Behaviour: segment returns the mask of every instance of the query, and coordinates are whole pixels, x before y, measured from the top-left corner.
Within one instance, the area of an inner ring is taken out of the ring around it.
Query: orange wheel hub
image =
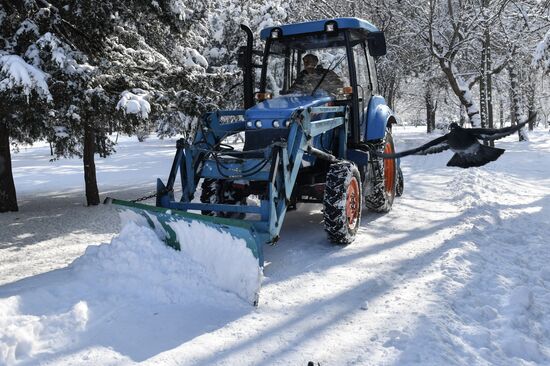
[[[387,192],[391,194],[394,189],[395,183],[395,159],[384,159],[384,180],[386,193]],[[387,142],[385,146],[384,153],[389,154],[394,153],[391,143]]]
[[[347,188],[346,211],[346,215],[349,229],[355,229],[359,215],[361,209],[360,204],[360,192],[358,180],[354,176],[350,182]]]

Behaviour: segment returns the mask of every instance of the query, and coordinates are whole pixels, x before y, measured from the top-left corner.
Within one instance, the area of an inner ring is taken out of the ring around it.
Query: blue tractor
[[[299,203],[319,203],[323,205],[324,227],[331,243],[346,245],[353,241],[359,227],[363,207],[378,212],[388,212],[403,185],[397,160],[376,158],[370,151],[393,153],[395,149],[390,129],[396,118],[378,91],[374,58],[386,54],[385,35],[369,22],[356,18],[337,18],[267,28],[259,33],[266,46],[263,51],[253,50],[253,33],[247,26],[241,26],[247,35],[247,45],[240,48],[239,62],[244,74],[243,109],[210,111],[203,116],[192,141],[179,140],[170,174],[166,182],[157,181],[156,207],[133,202],[113,200],[120,208],[133,210],[161,235],[168,245],[179,250],[181,239],[174,230],[173,223],[198,221],[242,239],[263,267],[263,245],[278,241],[285,214]],[[226,144],[228,138],[238,134],[245,137],[240,147]],[[181,185],[181,198],[175,199],[174,188],[178,174]]]

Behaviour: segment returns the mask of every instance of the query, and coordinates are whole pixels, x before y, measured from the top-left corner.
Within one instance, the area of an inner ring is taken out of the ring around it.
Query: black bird
[[[455,166],[463,168],[476,167],[482,166],[497,159],[505,150],[484,145],[479,143],[478,139],[485,141],[491,141],[505,137],[517,131],[527,124],[531,119],[513,126],[497,129],[475,128],[462,128],[456,123],[450,123],[450,132],[423,145],[413,149],[400,152],[399,153],[389,154],[373,151],[374,155],[384,158],[398,158],[410,155],[425,155],[437,153],[450,149],[455,153],[452,158],[448,161],[447,166]]]

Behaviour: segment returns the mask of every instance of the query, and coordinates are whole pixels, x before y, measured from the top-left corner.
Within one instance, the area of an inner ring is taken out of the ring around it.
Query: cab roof
[[[336,23],[337,29],[355,29],[361,31],[361,33],[377,32],[380,30],[369,22],[359,18],[351,18],[336,18],[292,24],[285,25],[265,28],[261,30],[260,37],[263,41],[270,37],[271,31],[276,28],[280,29],[281,33],[281,37],[321,32],[325,31],[325,25],[327,22]]]

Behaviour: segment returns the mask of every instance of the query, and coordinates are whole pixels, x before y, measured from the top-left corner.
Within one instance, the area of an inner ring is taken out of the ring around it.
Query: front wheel
[[[325,229],[330,241],[337,244],[350,244],[354,239],[360,224],[362,203],[362,197],[361,180],[359,172],[355,164],[347,161],[343,161],[331,165],[327,174],[323,200],[324,212],[323,210]]]
[[[365,206],[369,209],[376,212],[390,212],[394,199],[396,195],[397,179],[397,163],[395,159],[387,159],[372,157],[370,163],[369,161],[365,185]],[[394,145],[391,133],[388,130],[380,149],[387,154],[391,154],[395,153]]]
[[[201,203],[220,204],[242,205],[246,205],[246,197],[242,195],[240,191],[234,188],[232,182],[228,181],[205,178],[201,184],[202,192],[200,198]],[[230,212],[215,212],[207,210],[200,211],[203,215],[233,218],[243,219],[246,214],[244,213]]]

